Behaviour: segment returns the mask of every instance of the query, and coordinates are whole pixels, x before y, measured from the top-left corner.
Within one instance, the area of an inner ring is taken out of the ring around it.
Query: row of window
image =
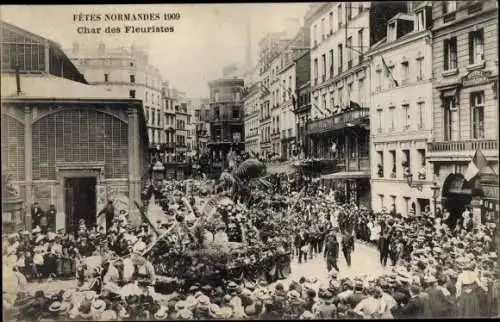
[[[238,106],[232,106],[231,111],[231,118],[234,119],[239,119],[240,117],[240,107]],[[221,120],[223,119],[222,114],[224,114],[220,112],[220,108],[217,106],[216,105],[213,109],[213,115],[216,120]]]
[[[337,49],[334,53],[334,49],[330,49],[327,57],[327,53],[323,53],[321,56],[321,65],[320,67],[318,58],[313,59],[313,85],[316,85],[334,77],[336,75],[353,67],[354,64],[353,59],[353,52],[357,55],[358,59],[357,62],[361,63],[363,58],[364,36],[365,29],[362,28],[357,31],[357,44],[356,48],[353,48],[353,40],[352,35],[347,38],[345,46],[341,43],[337,44]],[[344,57],[343,52],[344,48],[346,49],[346,57]],[[335,64],[335,56],[337,56],[336,66]],[[321,66],[321,76],[319,69]],[[345,61],[346,65],[343,65]]]
[[[320,34],[318,34],[318,25],[314,23],[312,30],[312,44],[315,48],[321,41],[326,39],[330,35],[340,29],[344,22],[348,22],[355,16],[362,13],[364,8],[363,2],[353,3],[349,2],[347,3],[339,3],[336,8],[329,12],[328,17],[328,28],[326,25],[326,17],[322,18],[320,22]],[[335,23],[334,21],[334,10],[336,10],[337,18]]]
[[[383,108],[377,108],[377,132],[380,133],[385,132],[384,130],[391,132],[397,130],[409,130],[412,126],[416,129],[423,129],[425,117],[425,102],[417,102],[413,108],[410,104],[402,104],[399,111],[395,106],[389,106],[384,112]],[[398,121],[397,115],[399,112],[401,122]],[[417,117],[412,120],[411,116]]]
[[[479,29],[468,33],[468,46],[469,64],[472,65],[482,63],[484,60],[484,29]],[[457,36],[449,38],[443,41],[444,52],[444,56],[443,67],[445,71],[449,70],[453,70],[458,68],[458,59]]]
[[[221,97],[221,93],[217,90],[216,89],[213,93],[214,100],[212,101],[216,103],[223,101],[222,100],[226,101],[229,97]],[[239,91],[236,91],[232,92],[231,100],[234,102],[239,102],[241,99],[241,94]]]
[[[417,163],[415,164],[412,163],[412,151],[408,149],[401,150],[402,160],[401,164],[398,167],[397,163],[396,150],[389,150],[386,156],[383,151],[377,151],[377,168],[376,166],[377,177],[384,178],[396,178],[398,173],[405,175],[408,174],[413,174],[417,180],[426,180],[426,173],[425,169],[426,163],[426,149],[419,149],[415,150],[416,154],[414,161]],[[386,157],[387,156],[390,167],[388,168],[390,173],[385,173],[385,165]]]
[[[385,208],[390,212],[399,213],[404,216],[408,216],[412,210],[416,215],[420,215],[430,203],[429,199],[425,199],[417,198],[416,202],[417,201],[420,209],[417,209],[417,205],[415,201],[411,202],[411,198],[406,196],[401,197],[403,202],[403,209],[400,209],[397,205],[397,201],[398,197],[396,195],[392,195],[388,196],[389,198],[389,204],[385,204],[385,198],[384,194],[378,194],[379,200],[380,209]]]
[[[326,111],[329,113],[335,113],[340,112],[340,108],[345,106],[350,102],[348,101],[353,101],[357,103],[362,107],[365,105],[366,91],[363,78],[357,80],[356,87],[353,91],[353,83],[347,83],[347,85],[340,88],[333,86],[329,92],[330,93],[325,92],[321,95],[314,97],[314,104],[318,107],[320,107],[322,111]]]
[[[485,139],[485,113],[484,109],[485,103],[484,91],[480,92],[476,92],[470,93],[470,111],[471,115],[470,120],[470,135],[472,139]],[[460,122],[459,121],[458,105],[456,101],[456,96],[447,96],[443,98],[444,115],[443,119],[444,123],[444,140],[454,141],[455,140],[459,140],[461,136],[459,126]]]
[[[272,126],[268,125],[264,127],[260,134],[261,136],[261,143],[265,143],[270,142],[271,138],[271,127]]]
[[[171,142],[172,136],[159,129],[154,129],[150,128],[148,129],[149,141],[153,144],[158,144],[167,142]],[[183,135],[176,135],[175,137],[177,145],[186,146],[186,136]],[[192,135],[190,131],[188,131],[188,135],[187,136],[188,136]]]
[[[428,75],[425,73],[424,56],[420,56],[415,59],[414,63],[409,60],[402,61],[396,69],[396,64],[392,64],[387,66],[393,78],[387,76],[387,72],[381,66],[377,66],[376,73],[374,88],[375,92],[386,89],[404,85],[413,81],[421,81],[425,79]]]

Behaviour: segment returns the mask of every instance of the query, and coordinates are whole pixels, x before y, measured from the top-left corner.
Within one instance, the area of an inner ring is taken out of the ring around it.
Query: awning
[[[369,172],[359,171],[354,171],[350,172],[342,171],[343,172],[339,172],[327,174],[322,176],[323,179],[355,179],[370,178],[370,174]]]
[[[442,93],[442,97],[453,97],[457,96],[457,88],[452,88],[454,89],[450,89],[444,90],[440,93]]]

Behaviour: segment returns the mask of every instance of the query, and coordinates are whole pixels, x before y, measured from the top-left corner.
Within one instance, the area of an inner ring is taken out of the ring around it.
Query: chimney
[[[17,95],[21,95],[22,91],[21,91],[20,74],[19,67],[17,64],[15,68],[16,83]]]

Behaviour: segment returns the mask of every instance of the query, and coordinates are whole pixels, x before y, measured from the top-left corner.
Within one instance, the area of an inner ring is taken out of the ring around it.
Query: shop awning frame
[[[324,175],[320,178],[325,179],[368,179],[370,178],[370,174],[369,172],[361,171],[342,171],[340,172],[332,173]]]

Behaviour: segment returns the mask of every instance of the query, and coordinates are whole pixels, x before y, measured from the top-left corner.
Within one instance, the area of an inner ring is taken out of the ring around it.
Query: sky
[[[245,62],[247,41],[247,21],[250,21],[250,33],[253,65],[258,61],[258,42],[269,32],[285,31],[286,21],[291,18],[299,19],[301,26],[309,3],[267,3],[253,4],[246,4],[183,4],[113,5],[1,5],[0,16],[2,20],[59,43],[65,49],[71,49],[73,42],[77,41],[84,46],[89,43],[95,45],[101,41],[110,47],[135,45],[142,47],[149,55],[150,63],[159,69],[164,80],[168,80],[175,87],[187,93],[188,97],[207,97],[209,92],[207,82],[222,77],[222,69],[229,64],[240,64]],[[169,13],[180,13],[180,19],[175,21],[134,22],[135,26],[172,26],[176,29],[171,33],[152,33],[132,34],[128,33],[112,34],[102,32],[105,27],[131,25],[126,22],[103,21],[105,14],[119,14],[122,13],[158,13],[162,16]],[[74,22],[74,14],[100,14],[101,21]],[[78,34],[77,27],[102,27],[100,34]]]

